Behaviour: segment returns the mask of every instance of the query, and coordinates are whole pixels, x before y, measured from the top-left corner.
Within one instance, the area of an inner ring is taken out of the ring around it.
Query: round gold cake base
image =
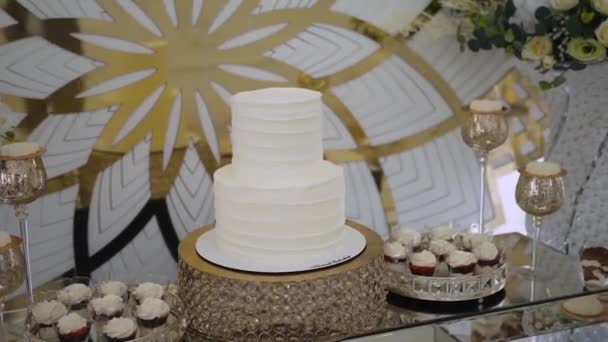
[[[185,303],[190,321],[190,328],[208,337],[222,340],[271,341],[321,341],[351,335],[373,327],[382,318],[385,295],[383,273],[383,241],[375,232],[359,224],[348,221],[347,224],[361,232],[367,240],[367,247],[359,256],[337,266],[309,272],[282,274],[266,274],[243,272],[224,268],[210,263],[199,257],[195,250],[196,241],[201,235],[214,227],[209,225],[191,233],[180,243],[178,278],[180,295]]]

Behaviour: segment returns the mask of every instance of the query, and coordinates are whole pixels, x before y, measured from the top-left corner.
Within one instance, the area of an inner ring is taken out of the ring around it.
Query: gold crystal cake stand
[[[383,241],[373,230],[347,220],[348,225],[361,232],[367,240],[366,249],[358,256],[342,264],[324,269],[298,273],[276,274],[250,273],[224,268],[208,262],[200,257],[195,250],[196,240],[214,226],[207,226],[190,233],[180,244],[178,278],[180,295],[185,303],[191,329],[207,337],[223,340],[270,341],[278,340],[289,341],[315,341],[330,340],[372,328],[382,316],[385,297],[383,270]]]

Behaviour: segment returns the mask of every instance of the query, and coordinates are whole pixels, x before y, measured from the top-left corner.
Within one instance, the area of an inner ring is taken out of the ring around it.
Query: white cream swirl
[[[92,290],[88,286],[81,284],[72,284],[57,292],[57,298],[64,304],[69,306],[82,303],[87,301],[91,298],[92,294]]]
[[[406,256],[406,250],[404,246],[400,243],[396,241],[392,241],[394,242],[385,242],[384,247],[384,253],[387,257],[399,259],[404,259]]]
[[[93,299],[91,302],[91,306],[96,314],[110,316],[124,310],[124,306],[122,298],[118,296],[114,295],[106,295],[105,297]]]
[[[445,256],[456,249],[456,247],[451,243],[447,241],[443,240],[432,240],[429,245],[429,250],[434,254],[437,256]]]
[[[57,301],[53,300],[51,301],[44,301],[37,304],[32,308],[32,313],[34,320],[40,324],[45,325],[52,325],[56,323],[61,318],[67,314],[67,308],[61,303]]]
[[[483,260],[488,261],[495,260],[498,255],[498,250],[494,244],[490,242],[484,242],[474,247],[473,252],[473,253],[478,260]]]
[[[412,265],[416,266],[429,267],[434,267],[436,264],[436,258],[434,254],[426,250],[423,251],[418,253],[416,253],[412,254],[411,259],[411,261]]]
[[[453,239],[454,232],[452,228],[448,226],[441,226],[432,230],[431,235],[432,239],[439,240],[449,240]]]
[[[421,243],[421,234],[417,231],[410,229],[400,229],[394,233],[394,238],[399,242],[404,245],[412,247],[418,247]]]
[[[137,326],[133,320],[128,318],[114,318],[107,323],[103,328],[103,334],[111,338],[116,339],[124,339],[133,336],[137,328]]]
[[[85,327],[87,327],[88,323],[86,319],[76,313],[71,313],[66,316],[62,317],[58,322],[58,326],[60,334],[68,334],[72,332],[75,332]]]
[[[478,233],[463,233],[462,235],[463,247],[469,250],[473,249],[478,245],[485,242],[491,242],[492,240],[492,236]]]
[[[476,263],[477,259],[473,253],[456,250],[449,254],[448,259],[448,264],[452,267],[456,267],[467,266]]]
[[[154,298],[145,298],[141,305],[137,307],[136,312],[137,317],[144,320],[151,320],[157,318],[164,317],[168,315],[170,311],[169,305],[164,301],[160,299]]]
[[[147,298],[154,298],[159,299],[163,297],[164,293],[164,289],[161,285],[149,282],[145,282],[138,285],[134,292],[135,297],[140,301],[142,301]]]
[[[127,285],[122,282],[118,281],[109,281],[101,284],[99,288],[100,292],[105,296],[106,295],[113,295],[121,297],[125,295],[126,294],[128,289]]]
[[[12,241],[12,237],[6,232],[0,231],[0,248],[3,247],[8,246]]]

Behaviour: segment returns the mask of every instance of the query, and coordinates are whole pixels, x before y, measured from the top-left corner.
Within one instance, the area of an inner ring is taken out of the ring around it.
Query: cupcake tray
[[[451,276],[445,274],[445,276],[420,276],[411,273],[408,262],[395,263],[385,262],[387,289],[391,292],[401,296],[430,301],[449,302],[477,300],[493,295],[504,289],[507,278],[507,264],[503,252],[499,262],[496,266],[485,268],[483,273],[471,275]],[[447,271],[447,266],[440,263],[437,267],[435,274],[444,275]],[[440,270],[443,266],[444,270]]]

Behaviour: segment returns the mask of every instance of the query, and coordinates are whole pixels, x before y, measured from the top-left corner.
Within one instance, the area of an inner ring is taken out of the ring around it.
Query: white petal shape
[[[163,168],[166,169],[172,154],[176,141],[181,118],[182,101],[182,97],[181,92],[176,95],[170,114],[168,125],[165,134],[165,139],[163,153]]]
[[[212,181],[204,166],[200,160],[195,148],[190,144],[186,152],[182,166],[171,190],[166,198],[169,211],[173,224],[180,239],[183,239],[187,233],[206,225],[214,222],[214,214]]]
[[[215,92],[219,95],[226,104],[230,104],[230,99],[232,95],[224,88],[222,86],[215,82],[211,81],[210,83]]]
[[[319,1],[317,0],[290,1],[276,0],[260,0],[259,6],[253,11],[253,14],[259,14],[276,10],[286,9],[307,8],[311,7]]]
[[[197,106],[199,118],[207,141],[216,160],[219,161],[220,159],[219,145],[214,127],[206,104],[199,92],[195,92],[195,98]]]
[[[149,178],[149,170],[150,136],[148,136],[120,159],[97,175],[90,205],[88,222],[89,252],[91,256],[109,243],[128,226],[149,200],[151,196]]]
[[[323,146],[325,150],[330,149],[345,149],[356,148],[356,144],[352,136],[334,112],[324,104],[323,109],[323,123],[322,127],[323,131]]]
[[[355,32],[327,24],[314,24],[291,40],[265,53],[265,55],[298,68],[315,77],[324,77],[345,69],[363,60],[379,48],[378,44],[370,39]]]
[[[374,230],[385,239],[389,237],[389,228],[387,223],[378,191],[369,168],[365,162],[354,162],[342,165],[344,169],[346,189],[346,217],[362,224]]]
[[[193,0],[192,3],[192,24],[195,25],[197,24],[200,16],[202,12],[203,2],[203,0]]]
[[[226,4],[218,14],[210,26],[208,32],[210,34],[216,31],[223,23],[227,21],[238,8],[241,4],[243,0],[229,0]]]
[[[55,279],[74,267],[73,221],[79,187],[75,185],[62,190],[45,195],[28,205],[29,214],[28,218],[32,263],[33,285],[36,287]],[[0,204],[0,225],[3,230],[7,229],[9,233],[19,236],[18,223],[14,215],[13,207]]]
[[[0,46],[0,94],[5,94],[28,98],[43,99],[67,83],[96,68],[95,62],[87,58],[78,56],[53,44],[39,37],[31,37],[7,43]]]
[[[113,145],[117,143],[124,138],[143,120],[153,107],[156,103],[166,88],[166,84],[162,84],[161,86],[157,88],[154,92],[145,99],[142,102],[139,106],[129,117],[127,121],[121,128],[119,132],[113,141]]]
[[[47,152],[43,158],[48,177],[52,178],[76,169],[84,165],[88,160],[94,146],[103,129],[112,116],[113,112],[110,108],[106,108],[95,111],[76,114],[53,115],[49,116],[39,125],[36,128],[27,139],[47,148]]]
[[[79,33],[72,33],[71,35],[80,40],[108,49],[121,51],[129,53],[142,54],[152,54],[155,52],[154,50],[139,44],[125,40],[120,39],[116,38],[99,35]]]
[[[443,98],[436,92],[434,87],[416,70],[398,57],[393,56],[363,76],[331,89],[344,103],[351,111],[368,136],[371,144],[382,144],[398,140],[431,128],[451,117],[453,113]]]
[[[125,87],[129,85],[142,80],[154,74],[156,70],[152,68],[142,70],[122,75],[109,80],[103,82],[92,87],[77,95],[77,98],[83,98],[97,95],[111,91],[120,88]]]
[[[156,218],[152,218],[145,227],[130,243],[92,274],[93,279],[107,279],[109,274],[128,276],[137,282],[150,281],[149,275],[160,275],[168,277],[168,281],[176,281],[177,266],[168,249],[164,241]]]
[[[173,25],[176,27],[178,26],[178,21],[175,3],[175,0],[163,0],[164,5],[167,13]]]
[[[286,27],[287,26],[286,22],[281,24],[277,24],[250,31],[244,34],[235,37],[221,44],[218,49],[223,50],[230,49],[253,43],[260,40],[272,35]]]
[[[283,82],[287,82],[288,80],[282,76],[262,69],[243,65],[231,64],[222,64],[218,66],[220,69],[230,73],[249,78],[259,80],[266,81]]]
[[[146,29],[158,37],[162,37],[162,33],[156,24],[142,11],[140,7],[131,0],[117,0],[118,4],[141,25]]]
[[[421,229],[427,226],[432,227],[452,222],[456,226],[465,227],[477,221],[478,210],[479,176],[479,168],[474,156],[470,149],[462,143],[459,130],[455,130],[426,144],[402,153],[382,158],[381,164],[392,192],[399,223],[406,226]],[[486,219],[491,220],[494,215],[492,205],[487,194],[486,199]]]

